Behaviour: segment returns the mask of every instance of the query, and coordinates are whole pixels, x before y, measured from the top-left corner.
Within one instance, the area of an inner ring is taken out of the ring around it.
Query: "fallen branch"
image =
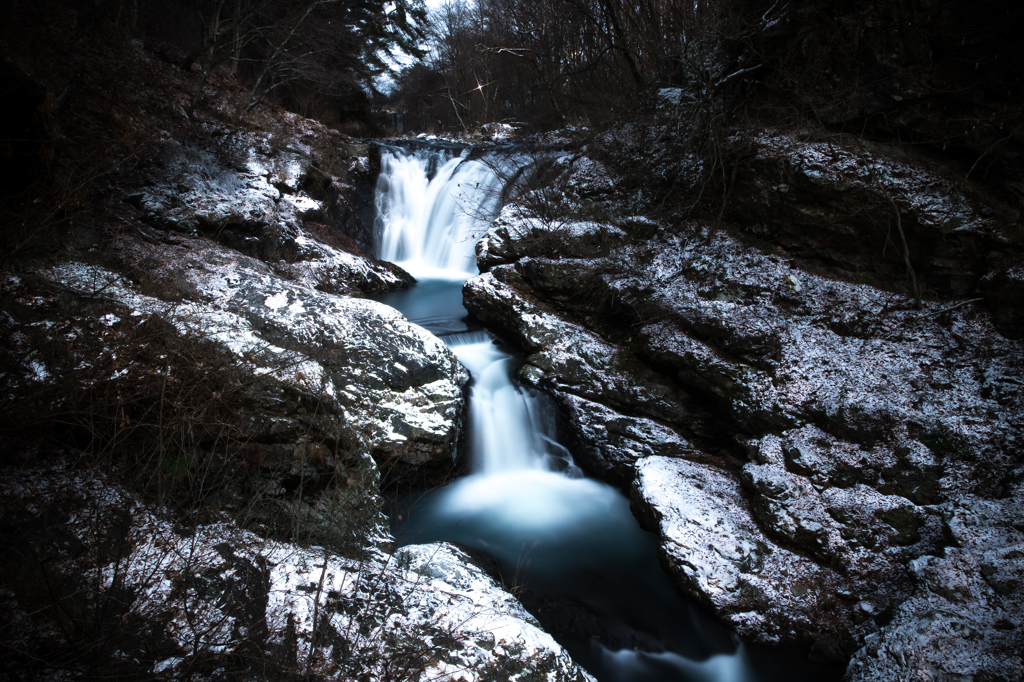
[[[966,300],[949,307],[923,315],[925,318],[939,315],[956,309],[969,304],[985,300],[982,298],[976,298],[974,299]]]

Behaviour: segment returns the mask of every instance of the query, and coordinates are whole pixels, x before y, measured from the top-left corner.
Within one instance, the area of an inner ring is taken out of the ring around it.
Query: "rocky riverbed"
[[[409,274],[367,255],[372,242],[377,154],[372,146],[294,114],[274,109],[271,121],[239,117],[228,77],[191,118],[181,110],[187,80],[165,59],[131,44],[138,68],[168,86],[169,96],[143,101],[159,130],[103,186],[102,195],[54,254],[26,259],[0,274],[0,407],[5,414],[0,475],[1,599],[12,618],[1,632],[10,669],[55,679],[64,668],[90,675],[217,677],[221,673],[467,679],[589,679],[536,620],[461,550],[442,544],[395,549],[382,508],[382,489],[420,490],[448,479],[460,466],[468,373],[440,340],[369,296],[408,287]],[[659,536],[662,563],[679,587],[750,642],[796,646],[818,661],[850,661],[847,680],[1024,679],[1024,530],[1022,526],[1024,407],[1020,223],[1011,202],[885,145],[760,129],[746,132],[721,221],[650,217],[621,188],[629,184],[600,160],[607,152],[548,137],[571,152],[535,156],[555,193],[514,197],[476,246],[481,275],[464,286],[465,307],[527,356],[519,378],[555,397],[572,455],[588,472],[629,492],[635,517]],[[894,222],[904,233],[924,300],[912,295]],[[99,99],[83,115],[101,116]]]
[[[509,205],[477,248],[484,275],[465,285],[466,306],[529,354],[520,377],[556,395],[582,467],[631,489],[636,516],[662,537],[662,561],[680,586],[753,641],[805,643],[815,659],[853,659],[846,679],[1016,679],[1024,675],[1021,648],[1023,537],[1012,521],[1021,496],[1022,351],[1016,298],[986,295],[988,282],[1006,280],[1006,258],[1017,259],[1016,224],[996,221],[997,209],[973,197],[953,202],[926,170],[831,144],[830,158],[816,148],[766,133],[758,137],[763,150],[736,186],[736,209],[748,212],[732,230],[699,221],[667,225],[627,213],[609,222],[544,219],[529,203]],[[933,242],[935,255],[923,266],[932,296],[920,303],[884,282],[884,269],[858,276],[849,257],[864,253],[873,236],[838,206],[866,192],[901,197],[895,208],[913,215],[912,239]],[[561,159],[563,201],[622,207],[613,173],[585,156]],[[765,224],[783,231],[766,241]],[[769,167],[791,184],[772,180]]]

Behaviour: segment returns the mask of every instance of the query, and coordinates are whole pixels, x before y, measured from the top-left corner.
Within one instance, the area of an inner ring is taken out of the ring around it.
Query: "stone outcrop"
[[[71,461],[57,459],[3,471],[0,572],[20,593],[0,592],[8,625],[19,629],[5,634],[10,649],[29,655],[55,648],[65,651],[65,665],[76,670],[73,646],[90,648],[93,675],[180,676],[215,670],[246,677],[311,675],[324,679],[352,679],[358,676],[438,677],[472,671],[476,679],[540,678],[564,682],[593,681],[514,599],[459,550],[446,544],[406,546],[393,555],[371,548],[347,558],[318,546],[274,541],[241,529],[226,515],[187,528],[175,524],[161,508],[148,505],[108,479],[78,470]],[[46,605],[67,610],[64,629],[41,630],[23,605]],[[96,628],[90,613],[107,613],[102,629]],[[97,657],[113,645],[121,654]]]
[[[1020,615],[1013,539],[1000,521],[984,520],[991,563],[955,534],[952,518],[1000,518],[989,506],[1001,506],[1020,460],[1022,395],[1015,377],[1024,349],[1013,337],[1014,297],[997,302],[995,291],[1013,290],[1012,270],[989,270],[1014,249],[1011,227],[987,205],[907,159],[893,160],[875,146],[862,156],[788,138],[761,136],[761,151],[737,182],[732,208],[744,212],[744,226],[761,213],[774,247],[758,248],[700,222],[669,226],[630,216],[574,233],[551,231],[508,206],[477,249],[483,275],[465,285],[466,308],[528,353],[522,379],[553,392],[581,467],[631,489],[634,509],[646,525],[661,535],[661,557],[682,588],[752,640],[804,643],[816,659],[841,660],[854,654],[853,679],[898,679],[914,670],[933,675],[983,675],[1012,680],[1021,661],[1012,655]],[[878,217],[865,207],[900,212],[924,286],[960,298],[923,302],[868,284],[857,269],[869,268],[890,288],[884,264],[867,257]],[[960,606],[938,605],[947,584],[964,586]],[[929,632],[916,644],[909,635],[916,621]],[[938,654],[947,641],[955,654]]]
[[[607,404],[620,410],[665,421],[691,433],[706,430],[705,415],[690,397],[648,367],[632,353],[618,345],[609,343],[584,327],[565,320],[525,297],[510,283],[519,279],[516,270],[500,265],[489,273],[468,281],[464,288],[464,303],[469,311],[492,328],[509,335],[528,352],[527,364],[520,373],[525,380],[542,388],[560,391]]]
[[[1018,653],[1024,648],[1021,611],[1024,601],[1024,533],[1020,531],[1021,495],[1019,484],[1008,497],[993,500],[967,496],[944,508],[945,530],[951,544],[943,552],[919,557],[908,564],[915,587],[909,599],[897,607],[891,622],[866,640],[866,645],[852,659],[849,680],[902,680],[909,674],[939,678],[965,675],[1006,681],[1024,677],[1024,663]]]

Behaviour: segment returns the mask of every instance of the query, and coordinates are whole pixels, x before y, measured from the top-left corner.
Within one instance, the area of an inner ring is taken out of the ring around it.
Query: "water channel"
[[[450,540],[494,559],[507,586],[511,586],[573,657],[601,682],[746,682],[838,679],[837,670],[809,664],[802,658],[742,646],[725,627],[680,594],[658,563],[656,536],[641,529],[630,511],[627,497],[615,488],[583,476],[557,438],[554,407],[547,396],[518,383],[513,376],[520,360],[489,332],[470,321],[462,302],[462,283],[477,274],[474,246],[500,207],[502,185],[491,165],[462,151],[384,147],[377,189],[377,257],[399,264],[418,280],[412,289],[379,297],[412,320],[441,337],[471,373],[467,445],[469,473],[443,488],[400,500],[392,511],[393,531],[400,544]]]

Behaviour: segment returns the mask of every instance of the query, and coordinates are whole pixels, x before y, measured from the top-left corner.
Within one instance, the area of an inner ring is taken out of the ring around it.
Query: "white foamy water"
[[[610,649],[579,650],[602,682],[642,680],[749,682],[757,679],[745,656],[732,645],[728,633],[682,600],[658,565],[654,536],[641,530],[629,509],[628,500],[618,491],[601,482],[581,477],[566,449],[557,443],[553,403],[543,395],[513,380],[517,360],[487,332],[450,334],[464,329],[465,310],[452,295],[461,283],[476,273],[475,245],[500,207],[500,181],[487,164],[440,151],[407,153],[385,150],[378,185],[378,257],[398,263],[418,279],[417,291],[382,298],[414,321],[440,334],[472,376],[468,420],[468,447],[472,473],[423,497],[415,507],[405,510],[404,529],[396,532],[402,544],[447,540],[484,550],[540,593],[582,604],[611,623],[620,623],[667,648],[662,654]]]
[[[383,151],[375,199],[379,222],[376,226],[378,257],[398,264],[418,279],[463,279],[477,273],[474,245],[486,231],[500,203],[501,182],[490,166],[480,160],[468,160],[468,150],[453,158],[438,150],[422,150],[414,153]]]
[[[614,652],[599,646],[601,657],[614,672],[607,682],[655,682],[666,679],[684,679],[696,682],[748,682],[752,679],[750,663],[741,645],[734,654],[719,654],[702,661],[694,661],[670,652],[651,653],[640,651],[623,650]]]
[[[525,471],[545,471],[550,469],[553,430],[550,415],[542,414],[540,396],[512,381],[512,375],[516,362],[510,354],[500,348],[488,332],[447,336],[445,341],[470,373],[474,380],[470,396],[469,424],[470,430],[469,444],[473,471],[480,474],[492,475],[504,472]]]

